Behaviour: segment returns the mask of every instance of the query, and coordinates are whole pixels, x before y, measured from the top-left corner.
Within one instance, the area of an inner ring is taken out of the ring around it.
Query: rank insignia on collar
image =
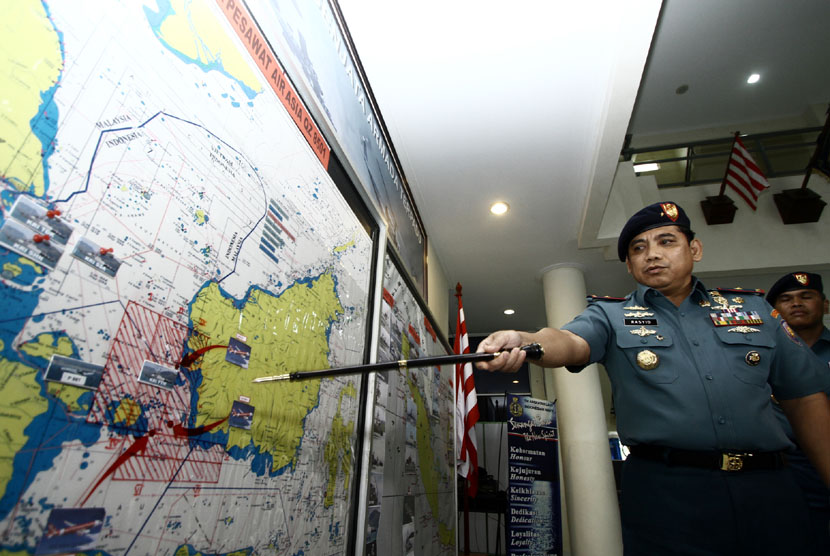
[[[734,332],[746,334],[749,333],[760,332],[760,329],[750,327],[746,326],[739,326],[728,329],[727,332]]]
[[[657,330],[646,329],[644,325],[639,328],[630,331],[631,334],[640,336],[641,337],[657,334]]]
[[[699,306],[704,307],[710,307],[711,305],[710,301],[708,300],[703,300],[699,301]]]
[[[770,314],[773,318],[777,318],[780,314],[777,309],[773,309]]]
[[[799,345],[803,345],[799,337],[795,332],[788,324],[785,320],[781,319],[781,325],[787,336],[794,342]]]
[[[624,310],[643,311],[648,311],[649,309],[650,308],[634,305],[632,306],[627,306],[623,307]]]
[[[654,312],[640,311],[636,311],[634,312],[626,313],[625,312],[624,317],[629,317],[636,318],[649,317],[654,316]]]

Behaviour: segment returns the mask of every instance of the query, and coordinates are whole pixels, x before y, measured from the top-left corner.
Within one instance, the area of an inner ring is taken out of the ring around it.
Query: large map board
[[[456,488],[453,434],[454,414],[453,389],[454,367],[446,366],[416,367],[379,373],[375,375],[364,549],[368,556],[386,554],[427,556],[456,554]],[[447,354],[447,349],[437,335],[422,307],[391,256],[387,255],[384,267],[378,361],[394,361]]]
[[[340,554],[348,551],[360,393],[357,378],[252,384],[252,377],[362,362],[365,352],[373,242],[216,3],[200,0],[51,1],[17,0],[5,4],[0,36],[0,165],[2,172],[0,247],[0,386],[0,550],[21,554],[93,551],[102,554]]]

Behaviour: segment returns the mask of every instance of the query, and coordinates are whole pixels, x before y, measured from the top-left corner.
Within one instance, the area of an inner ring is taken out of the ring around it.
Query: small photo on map
[[[383,473],[370,472],[370,478],[367,496],[367,504],[371,506],[380,505],[383,495]]]
[[[74,248],[72,255],[79,260],[91,266],[97,270],[111,277],[115,277],[122,263],[122,262],[115,258],[110,251],[101,249],[98,245],[86,238],[80,238]]]
[[[58,355],[52,355],[44,376],[44,380],[57,382],[89,389],[97,389],[101,381],[104,370],[104,366],[96,365],[75,359]]]
[[[11,216],[36,232],[42,234],[49,235],[52,241],[65,245],[71,235],[73,228],[58,216],[50,211],[45,207],[28,197],[20,195],[17,199],[10,212]]]
[[[236,338],[232,337],[229,341],[226,353],[226,361],[233,364],[241,367],[247,369],[249,364],[251,352],[251,347]]]
[[[105,508],[58,508],[52,509],[47,522],[46,529],[33,554],[37,555],[73,553],[94,549],[96,540],[102,528],[105,516]]]
[[[36,232],[14,219],[6,219],[0,230],[0,245],[5,247],[35,262],[51,269],[55,268],[63,252],[63,245],[49,240],[35,241]]]
[[[372,471],[377,471],[382,470],[385,457],[385,437],[381,435],[377,435],[373,434],[370,455],[370,463]]]
[[[411,475],[416,474],[417,470],[417,450],[415,446],[410,445],[406,444],[405,447],[405,452],[404,475]]]
[[[381,373],[380,372],[376,381],[375,398],[375,405],[380,406],[384,408],[387,407],[389,394],[389,386],[384,375],[384,379],[381,379]]]
[[[255,408],[248,404],[238,401],[234,401],[232,407],[229,419],[229,425],[232,427],[250,430],[252,426],[252,420]]]
[[[144,360],[138,379],[139,382],[168,390],[174,389],[178,376],[178,371],[150,361]]]

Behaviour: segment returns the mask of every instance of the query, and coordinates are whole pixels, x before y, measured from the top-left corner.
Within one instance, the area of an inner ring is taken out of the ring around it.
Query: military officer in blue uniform
[[[830,373],[830,330],[823,323],[823,316],[828,313],[828,300],[823,290],[822,277],[818,274],[800,271],[788,273],[776,281],[767,294],[766,299],[802,340],[818,357],[825,365],[825,372]],[[813,535],[820,554],[830,555],[830,490],[822,482],[816,470],[801,450],[796,448],[786,454],[789,466],[804,494],[808,504]],[[795,443],[796,439],[789,422],[783,412],[776,406],[779,421],[790,439]],[[830,389],[824,392],[830,395]]]
[[[538,341],[544,348],[541,365],[579,371],[588,363],[603,362],[612,383],[620,439],[632,452],[623,467],[621,483],[621,512],[624,548],[627,555],[779,555],[813,554],[808,532],[806,503],[786,466],[783,452],[793,446],[777,422],[770,397],[773,393],[791,420],[799,442],[819,470],[825,483],[830,485],[830,404],[822,391],[828,384],[817,359],[766,303],[760,291],[707,289],[692,273],[694,263],[702,259],[703,245],[694,236],[686,212],[674,203],[664,202],[645,207],[629,219],[619,236],[618,253],[639,287],[624,299],[595,298],[583,312],[560,330],[548,328],[536,332],[498,331],[479,343],[478,352],[506,351],[488,363],[476,363],[480,369],[516,372],[526,358],[519,346]]]

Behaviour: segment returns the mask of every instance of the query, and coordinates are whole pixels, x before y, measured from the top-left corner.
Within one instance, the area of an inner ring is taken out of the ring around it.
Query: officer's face
[[[678,226],[664,226],[643,232],[635,237],[629,244],[626,263],[629,273],[641,284],[652,287],[660,291],[667,289],[684,287],[688,285],[694,262],[700,261],[702,256],[702,245],[696,238],[690,242]]]
[[[787,291],[778,296],[775,303],[775,307],[787,323],[795,330],[814,327],[822,322],[822,315],[828,312],[828,299],[823,299],[818,291],[810,289]]]

